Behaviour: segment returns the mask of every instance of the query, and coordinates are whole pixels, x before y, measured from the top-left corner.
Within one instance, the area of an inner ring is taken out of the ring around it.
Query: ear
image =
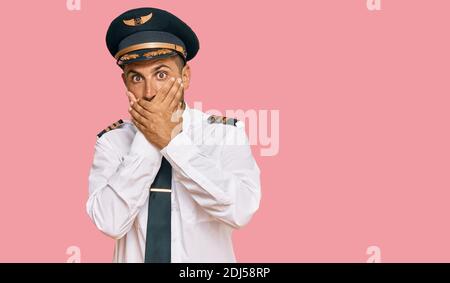
[[[185,91],[186,90],[189,88],[190,82],[191,73],[190,71],[190,67],[187,63],[182,70],[182,75],[181,75],[183,82]]]
[[[125,85],[126,87],[126,77],[124,71],[121,75],[123,82]]]

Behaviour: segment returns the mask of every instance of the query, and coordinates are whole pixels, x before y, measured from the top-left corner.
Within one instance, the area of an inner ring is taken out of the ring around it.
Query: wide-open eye
[[[136,83],[138,83],[142,81],[142,76],[136,74],[132,76],[132,81]]]
[[[168,76],[166,72],[160,71],[158,72],[157,72],[156,76],[158,80],[165,80],[167,77]]]

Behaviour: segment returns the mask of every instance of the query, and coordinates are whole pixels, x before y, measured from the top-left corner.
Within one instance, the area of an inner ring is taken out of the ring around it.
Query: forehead
[[[159,59],[152,60],[148,60],[130,63],[131,64],[126,64],[124,68],[124,71],[130,70],[130,69],[143,71],[146,70],[153,70],[153,69],[162,65],[166,65],[171,68],[171,69],[176,70],[177,66],[176,60],[176,56],[171,56],[171,57]]]

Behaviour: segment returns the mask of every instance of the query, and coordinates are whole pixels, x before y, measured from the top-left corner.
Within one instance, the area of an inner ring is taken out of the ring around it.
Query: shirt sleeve
[[[235,228],[240,228],[246,225],[259,207],[261,194],[260,187],[260,171],[254,159],[243,127],[230,130],[224,145],[217,145],[222,147],[220,158],[213,158],[204,152],[203,147],[194,144],[186,132],[180,132],[161,152],[171,164],[179,176],[179,180],[189,192],[193,199],[202,209],[215,218]]]
[[[122,157],[114,147],[112,143],[108,140],[108,136],[104,136],[97,140],[95,147],[95,153],[89,177],[89,196],[86,207],[88,214],[99,230],[111,237],[117,239],[122,238],[130,229],[138,213],[143,206],[149,194],[149,189],[160,167],[162,156],[160,152],[152,145],[148,142],[140,131],[137,131],[128,154]]]

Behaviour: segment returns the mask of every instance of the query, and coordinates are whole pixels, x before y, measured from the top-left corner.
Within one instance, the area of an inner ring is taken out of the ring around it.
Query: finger
[[[180,89],[181,85],[181,79],[178,79],[177,81],[166,96],[164,100],[162,101],[162,105],[166,107],[168,107],[173,100]]]
[[[131,98],[129,93],[127,90],[126,95],[128,100],[131,105]]]
[[[179,106],[182,98],[184,87],[184,86],[185,85],[181,84],[177,92],[170,103],[169,108],[172,112],[176,110]]]
[[[144,107],[139,104],[142,99],[140,99],[137,102],[132,105],[131,106],[132,110],[133,109],[140,115],[147,119],[148,119],[149,111],[144,108]]]
[[[143,109],[147,112],[149,113],[152,112],[151,109],[152,104],[154,103],[153,100],[142,99],[138,99],[136,103],[133,105],[137,105]]]
[[[132,119],[133,124],[141,131],[141,132],[145,130],[145,125],[144,125],[140,123],[136,120],[133,118]]]
[[[146,124],[144,123],[148,120],[146,118],[141,115],[135,110],[131,107],[129,108],[129,112],[133,119],[135,119],[137,121],[141,124]]]
[[[173,112],[171,118],[171,122],[178,124],[182,123],[183,120],[182,115],[183,117],[183,112],[180,108],[180,110],[177,110]]]
[[[132,92],[128,91],[127,90],[126,94],[128,98],[130,105],[133,105],[136,101],[137,100],[135,96]]]
[[[158,103],[164,100],[165,97],[171,88],[172,88],[175,83],[176,79],[173,77],[160,88],[157,92],[154,99],[155,103]]]

